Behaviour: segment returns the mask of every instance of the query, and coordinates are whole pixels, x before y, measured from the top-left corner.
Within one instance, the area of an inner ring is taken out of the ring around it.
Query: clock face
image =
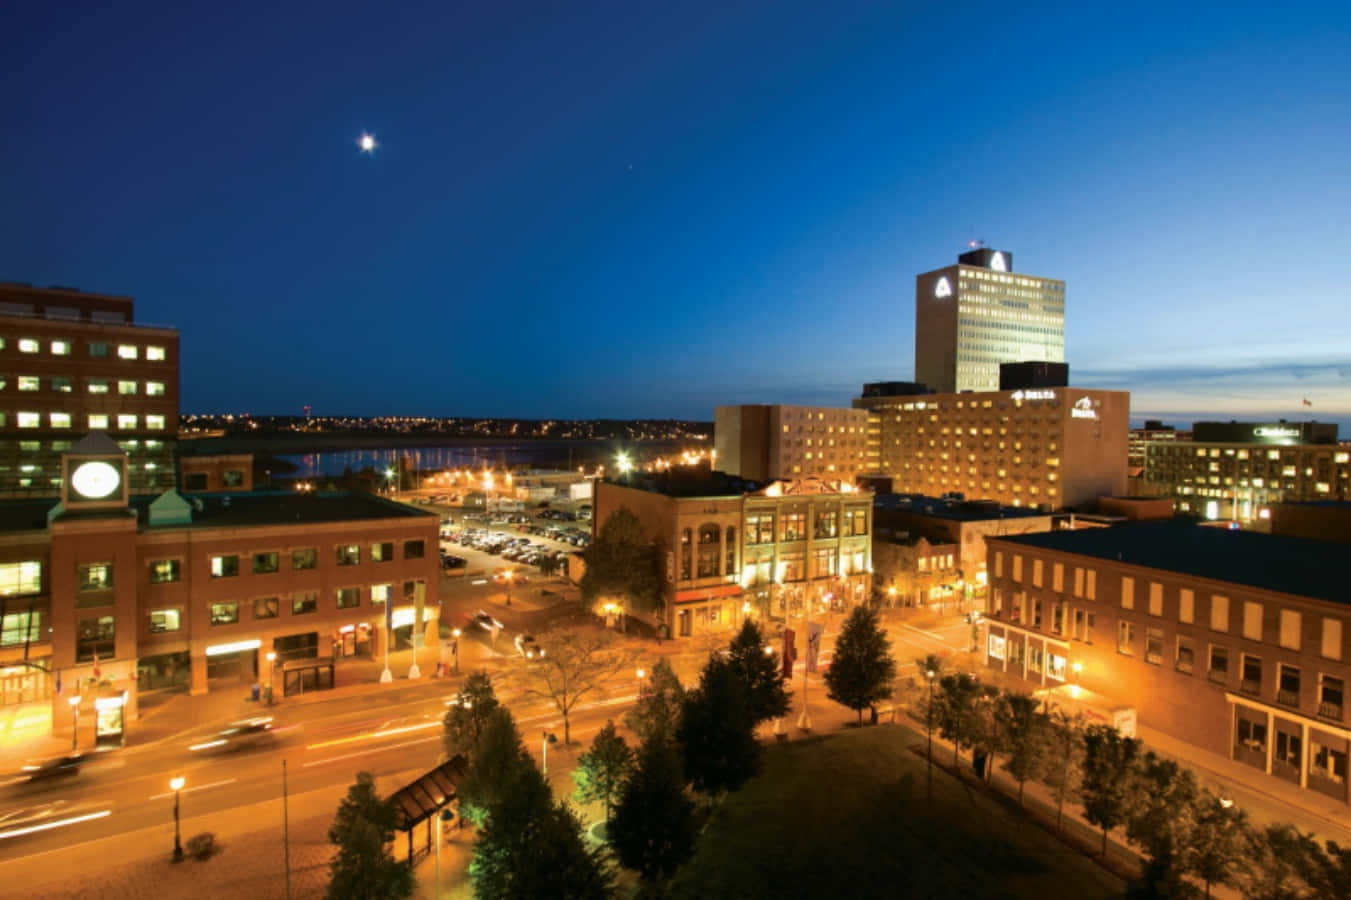
[[[99,461],[91,461],[80,464],[71,475],[71,485],[81,497],[89,499],[103,499],[114,493],[120,485],[121,477],[117,468],[107,462]]]

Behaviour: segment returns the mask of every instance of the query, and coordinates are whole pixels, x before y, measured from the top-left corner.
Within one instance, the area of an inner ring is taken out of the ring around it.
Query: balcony
[[[1277,703],[1295,708],[1299,707],[1299,695],[1297,690],[1291,690],[1281,689],[1277,691]]]
[[[1343,707],[1340,702],[1332,703],[1324,701],[1319,703],[1318,715],[1322,717],[1338,721],[1342,721],[1343,717]]]
[[[1261,682],[1257,679],[1243,678],[1240,683],[1240,691],[1244,693],[1255,695],[1260,695]]]

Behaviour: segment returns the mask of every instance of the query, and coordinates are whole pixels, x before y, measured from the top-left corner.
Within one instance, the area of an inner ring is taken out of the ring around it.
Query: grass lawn
[[[907,748],[914,735],[900,728],[875,727],[766,747],[761,774],[726,801],[701,838],[696,855],[671,885],[670,895],[679,898],[903,897],[982,898],[1118,897],[1125,892],[1125,883],[985,795],[979,785],[966,786],[935,768],[932,803],[926,797],[925,760]]]

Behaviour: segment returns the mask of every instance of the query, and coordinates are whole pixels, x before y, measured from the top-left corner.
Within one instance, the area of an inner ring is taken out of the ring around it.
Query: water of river
[[[516,444],[468,445],[347,449],[301,454],[278,454],[279,458],[297,467],[297,472],[286,477],[307,478],[341,476],[348,468],[356,473],[368,467],[379,471],[396,466],[400,457],[410,458],[413,469],[425,472],[461,469],[502,468],[520,468],[575,469],[582,465],[589,469],[611,457],[615,449],[607,442],[589,441],[533,441]]]

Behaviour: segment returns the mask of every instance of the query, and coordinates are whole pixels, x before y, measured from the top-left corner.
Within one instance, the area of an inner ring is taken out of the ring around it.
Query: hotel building
[[[797,617],[805,610],[838,611],[868,599],[871,587],[872,494],[843,483],[810,479],[754,484],[719,473],[690,474],[677,470],[660,475],[635,477],[631,485],[602,480],[596,486],[594,526],[597,534],[610,514],[619,509],[632,511],[656,545],[661,559],[662,610],[650,619],[679,638],[736,627],[749,609],[777,618]]]
[[[981,247],[959,255],[957,264],[916,276],[915,379],[942,394],[966,391],[992,391],[1000,388],[1000,364],[1025,361],[1064,362],[1064,281],[1014,273],[1011,253]]]
[[[1351,450],[1337,444],[1337,426],[1325,423],[1202,423],[1194,423],[1191,441],[1146,442],[1142,491],[1172,499],[1178,511],[1207,518],[1235,520],[1259,528],[1266,528],[1273,503],[1351,499]]]
[[[231,493],[132,495],[132,457],[104,435],[90,434],[61,455],[61,497],[0,502],[0,703],[50,713],[54,731],[67,733],[78,722],[80,746],[120,741],[126,724],[134,720],[139,690],[185,687],[193,693],[260,682],[283,694],[332,686],[333,667],[346,657],[379,655],[387,644],[386,621],[406,643],[419,620],[430,630],[434,647],[439,596],[438,515],[366,494]],[[73,714],[70,698],[79,698],[80,716]]]
[[[925,395],[908,393],[888,395],[876,390],[852,401],[855,407],[869,410],[869,440],[877,449],[876,472],[891,478],[894,492],[935,496],[949,494],[991,500],[1001,504],[1050,510],[1088,505],[1101,496],[1118,496],[1125,492],[1129,401],[1127,392],[1063,388]]]
[[[55,497],[62,491],[60,457],[80,436],[93,431],[107,432],[127,454],[127,477],[132,493],[159,492],[175,485],[174,457],[178,423],[179,367],[179,336],[175,329],[134,324],[132,299],[62,288],[34,288],[23,284],[0,283],[0,497]]]
[[[812,477],[851,482],[858,473],[866,470],[867,412],[858,409],[777,405],[718,406],[715,411],[715,467],[731,475],[755,481],[808,478]]]
[[[1068,684],[1137,710],[1140,725],[1252,767],[1254,784],[1272,777],[1347,803],[1351,725],[1346,700],[1351,610],[1346,603],[1343,547],[1335,543],[1168,521],[1034,535],[988,538],[991,594],[985,664],[1020,686],[1043,690]]]

